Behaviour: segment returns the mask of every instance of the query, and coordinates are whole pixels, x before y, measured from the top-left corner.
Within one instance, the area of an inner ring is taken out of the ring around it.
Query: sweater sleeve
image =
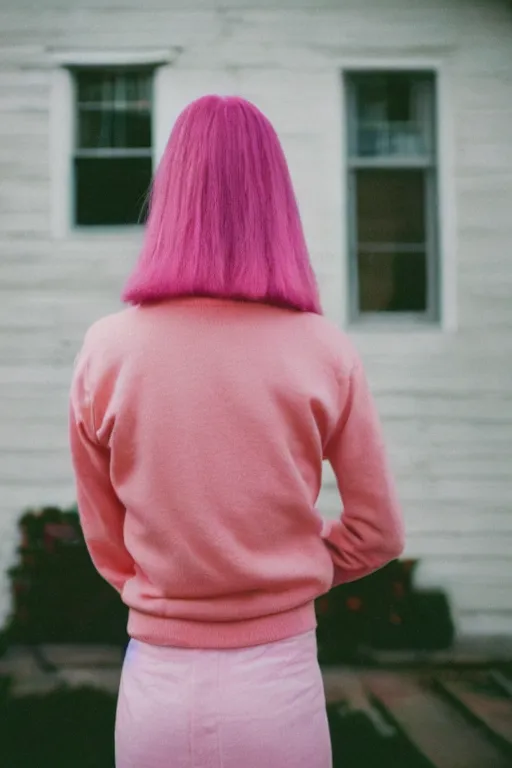
[[[125,509],[116,494],[110,480],[110,453],[108,448],[100,445],[97,439],[93,415],[93,403],[87,380],[87,363],[79,357],[75,369],[71,390],[69,428],[71,455],[75,478],[78,508],[85,541],[93,563],[100,575],[120,593],[128,579],[134,575],[134,563],[125,546],[123,533]]]
[[[404,546],[404,526],[392,476],[388,465],[381,426],[374,401],[370,392],[362,365],[358,359],[351,373],[348,383],[348,390],[340,418],[324,452],[335,473],[344,508],[340,521],[325,521],[322,536],[331,554],[335,569],[333,586],[359,579],[379,569],[402,553]]]

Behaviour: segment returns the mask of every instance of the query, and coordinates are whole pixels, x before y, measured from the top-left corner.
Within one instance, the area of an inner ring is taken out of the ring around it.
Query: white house
[[[67,443],[67,394],[73,359],[88,323],[119,306],[118,293],[141,243],[140,204],[175,117],[187,102],[207,92],[236,93],[253,100],[274,121],[287,153],[327,314],[350,331],[364,358],[385,426],[408,526],[408,555],[422,557],[419,581],[448,589],[460,633],[512,634],[512,8],[507,0],[145,0],[1,0],[0,9],[0,567],[2,574],[14,558],[17,518],[27,505],[70,504],[74,499]],[[321,509],[332,516],[339,506],[331,476],[327,473]],[[0,624],[9,610],[7,578],[0,577]]]

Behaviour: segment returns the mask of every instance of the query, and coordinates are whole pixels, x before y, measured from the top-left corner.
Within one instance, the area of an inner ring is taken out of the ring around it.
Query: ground
[[[472,644],[460,645],[451,651],[427,656],[408,654],[388,654],[373,658],[358,667],[331,667],[323,669],[335,768],[507,768],[512,762],[512,650],[509,644],[500,642],[483,646]],[[38,648],[11,648],[0,661],[0,766],[7,768],[114,768],[113,736],[116,700],[123,653],[121,648],[86,646],[45,646]]]

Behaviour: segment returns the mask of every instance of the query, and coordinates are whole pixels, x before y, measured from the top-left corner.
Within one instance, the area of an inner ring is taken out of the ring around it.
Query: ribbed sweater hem
[[[130,609],[128,624],[128,633],[131,638],[153,645],[203,649],[229,649],[255,646],[275,642],[308,632],[316,627],[314,601],[286,612],[241,621],[207,622],[169,618],[141,613],[134,609]]]

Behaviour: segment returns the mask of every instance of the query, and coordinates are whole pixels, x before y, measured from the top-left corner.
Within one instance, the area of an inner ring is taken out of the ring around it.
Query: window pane
[[[79,110],[78,129],[78,148],[82,149],[101,148],[150,148],[152,143],[151,130],[151,114],[144,111],[120,111],[95,109]]]
[[[77,73],[76,77],[77,81],[77,94],[79,103],[97,103],[105,101],[114,101],[114,73],[96,70],[87,70]]]
[[[152,158],[140,158],[75,158],[75,220],[77,225],[126,225],[139,223],[150,184],[152,172]]]
[[[358,262],[359,292],[359,308],[362,313],[377,312],[424,312],[427,308],[427,274],[425,253],[374,253],[367,251],[359,253]]]
[[[356,210],[357,222],[356,226],[357,240],[359,244],[372,243],[399,244],[424,244],[426,240],[425,203],[425,172],[421,170],[364,170],[356,171]]]
[[[132,104],[138,104],[141,108],[144,106],[149,109],[151,102],[151,91],[152,75],[146,72],[132,73],[123,76],[125,93],[125,98]]]
[[[151,105],[151,88],[152,76],[150,72],[144,71],[124,71],[93,69],[78,72],[76,76],[77,82],[78,104],[110,104],[115,103],[120,107],[125,104],[137,105],[141,108],[150,109]]]
[[[388,156],[422,157],[429,154],[433,121],[431,96],[433,79],[426,75],[396,72],[361,75],[356,75],[352,77],[355,93],[354,131],[351,140],[351,154],[359,157]]]

